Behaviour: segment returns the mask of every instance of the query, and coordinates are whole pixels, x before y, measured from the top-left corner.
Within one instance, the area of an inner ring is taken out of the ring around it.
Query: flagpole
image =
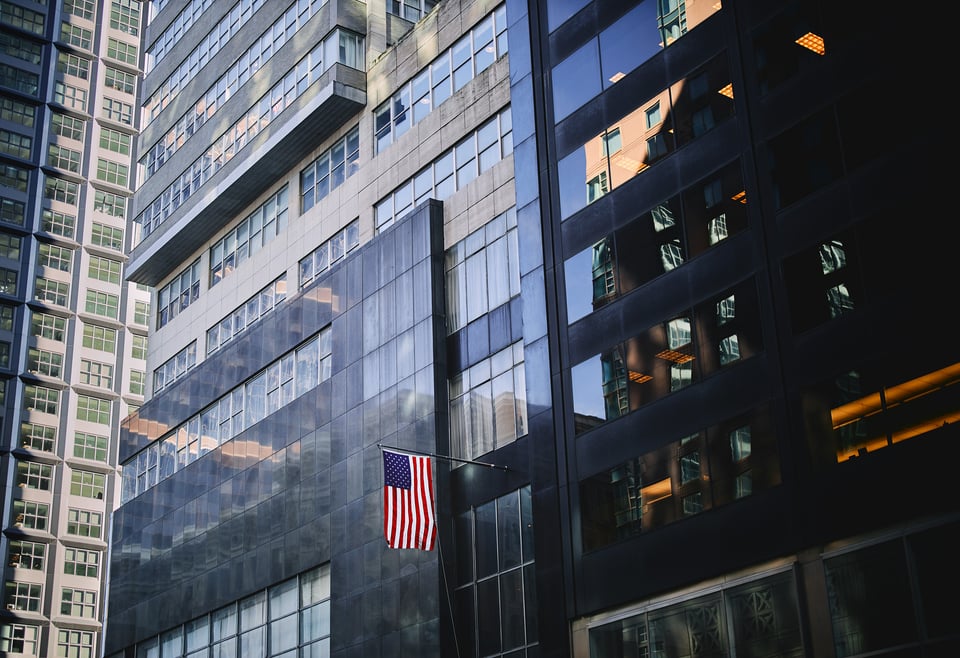
[[[472,464],[489,468],[506,471],[511,470],[506,466],[500,465],[465,459],[433,453],[386,446],[378,442],[377,446],[382,450],[385,448],[396,452],[422,455],[462,463]]]

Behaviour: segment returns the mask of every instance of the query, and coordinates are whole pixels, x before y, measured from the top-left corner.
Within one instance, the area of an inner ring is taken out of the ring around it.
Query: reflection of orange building
[[[587,204],[592,202],[636,176],[673,149],[669,110],[670,106],[670,90],[665,90],[588,142],[583,146],[586,164],[586,184]]]

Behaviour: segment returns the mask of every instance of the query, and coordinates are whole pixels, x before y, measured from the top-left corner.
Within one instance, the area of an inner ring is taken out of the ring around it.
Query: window
[[[95,578],[99,575],[99,568],[101,552],[94,550],[90,550],[66,547],[64,550],[64,565],[63,574]]]
[[[41,45],[37,43],[8,32],[4,32],[0,34],[0,52],[29,63],[32,64],[40,64],[42,51]]]
[[[31,489],[46,491],[50,490],[53,472],[52,465],[22,460],[17,460],[17,466],[16,481],[18,486]]]
[[[13,331],[13,325],[15,313],[15,307],[4,304],[0,304],[0,331]]]
[[[130,375],[129,392],[134,395],[144,396],[145,391],[145,384],[146,374],[144,371],[136,370],[131,370]]]
[[[0,129],[0,152],[14,157],[26,160],[30,158],[32,147],[32,137],[4,129]]]
[[[131,104],[107,97],[104,97],[103,104],[103,115],[106,119],[127,125],[132,125],[133,121],[133,108]]]
[[[5,600],[7,609],[12,610],[34,612],[39,612],[41,603],[42,589],[41,584],[26,583],[14,581],[7,581],[5,588]]]
[[[80,88],[56,80],[54,91],[54,101],[65,107],[85,112],[86,108],[88,93],[86,89]]]
[[[3,294],[15,296],[18,292],[18,271],[7,268],[0,267],[0,294]]]
[[[49,512],[49,507],[47,504],[21,500],[14,500],[13,506],[14,514],[14,523],[15,527],[44,531],[48,530]]]
[[[90,590],[85,590],[66,587],[62,589],[60,613],[67,616],[81,617],[95,619],[96,617],[96,608],[97,592]]]
[[[29,385],[24,387],[24,406],[26,411],[34,411],[51,414],[56,414],[59,402],[59,391],[43,386]]]
[[[91,243],[95,245],[119,251],[123,249],[123,229],[114,227],[100,223],[94,222],[92,227],[91,238]]]
[[[137,46],[123,42],[113,38],[108,38],[107,56],[113,59],[135,66],[138,64]]]
[[[111,412],[111,401],[105,400],[89,396],[79,395],[77,398],[77,411],[76,416],[77,420],[90,422],[105,425],[109,425]]]
[[[118,319],[119,296],[98,291],[88,290],[86,293],[85,310],[86,312],[114,319]]]
[[[61,40],[66,43],[80,48],[84,50],[90,50],[92,41],[92,31],[65,21],[61,23],[60,36]]]
[[[94,210],[113,217],[123,218],[125,215],[126,197],[115,194],[97,190],[95,193],[94,206]],[[122,237],[122,230],[120,234]]]
[[[284,274],[240,305],[213,327],[207,331],[207,354],[211,354],[259,319],[271,311],[286,298],[286,275]]]
[[[445,281],[447,316],[447,333],[452,334],[483,315],[508,302],[520,293],[517,220],[515,208],[510,208],[447,250],[445,261]]]
[[[358,170],[359,154],[359,130],[357,126],[347,134],[300,173],[301,189],[301,212],[305,212],[321,201],[347,178]]]
[[[38,264],[43,267],[64,272],[70,272],[73,253],[72,249],[46,243],[40,243],[38,247]]]
[[[104,436],[77,431],[74,436],[73,456],[81,459],[85,459],[105,463],[107,462],[108,438]]]
[[[95,634],[89,631],[69,630],[57,630],[57,656],[92,656],[94,649],[94,640]]]
[[[428,198],[445,199],[470,182],[496,162],[510,155],[513,151],[511,114],[509,106],[491,118],[473,134],[468,136],[382,199],[375,205],[375,224],[377,232],[384,230],[411,211],[417,205]]]
[[[46,544],[39,542],[12,539],[10,542],[9,552],[10,558],[9,562],[11,567],[30,570],[43,571],[44,567],[46,552]]]
[[[450,402],[450,441],[452,454],[463,459],[473,459],[508,444],[527,433],[527,413],[525,397],[525,377],[522,342],[518,342],[455,375],[449,380]]]
[[[29,179],[29,171],[23,168],[7,164],[0,166],[0,184],[22,192],[26,192]]]
[[[30,373],[37,374],[53,378],[60,378],[62,374],[63,359],[63,355],[59,353],[30,347],[28,353],[28,370]]]
[[[44,208],[42,212],[41,230],[70,239],[74,238],[76,218],[71,215]]]
[[[115,353],[117,333],[114,329],[102,327],[95,325],[83,324],[83,333],[82,346],[110,353]]]
[[[32,450],[47,452],[54,452],[56,447],[56,427],[42,425],[29,422],[25,422],[21,424],[20,440],[23,447]]]
[[[154,371],[154,392],[157,392],[181,377],[190,369],[196,365],[196,341],[193,341],[186,347],[168,360]]]
[[[47,164],[53,167],[76,174],[80,174],[80,163],[83,158],[83,153],[57,144],[51,144],[47,151]]]
[[[78,185],[73,182],[58,178],[48,176],[45,178],[44,197],[49,200],[62,202],[76,207],[78,197],[79,189]]]
[[[192,303],[198,299],[200,292],[200,259],[197,259],[158,292],[157,327],[158,329],[164,326]]]
[[[136,76],[130,73],[108,66],[105,69],[105,77],[104,81],[105,87],[123,92],[129,94],[135,94],[136,90]]]
[[[531,489],[527,486],[478,506],[458,516],[455,521],[457,560],[456,588],[454,594],[454,616],[459,627],[467,630],[459,635],[460,653],[466,655],[501,656],[529,653],[536,654],[538,641],[536,617],[537,604],[535,586]]]
[[[4,24],[19,28],[37,35],[43,35],[44,31],[44,14],[6,2],[0,3],[0,21]]]
[[[359,221],[355,220],[305,257],[299,263],[299,288],[303,288],[318,276],[322,274],[339,261],[348,253],[359,246]]]
[[[147,336],[133,335],[132,338],[132,358],[141,359],[145,359],[147,351]]]
[[[76,536],[100,539],[102,532],[102,513],[71,508],[68,511],[67,534]]]
[[[112,388],[113,380],[113,366],[109,364],[96,362],[85,359],[81,359],[80,374],[80,382],[89,385],[108,389]]]
[[[122,155],[130,155],[131,136],[125,133],[101,126],[99,144],[103,148]]]
[[[123,187],[127,186],[128,178],[128,166],[101,158],[98,158],[96,177],[97,179],[105,182]]]
[[[147,325],[150,317],[150,311],[149,302],[141,301],[135,301],[134,315],[133,320],[134,324]]]
[[[272,240],[286,228],[288,211],[288,188],[285,186],[244,219],[210,249],[209,284],[212,287]]]
[[[116,284],[120,284],[120,278],[121,262],[107,258],[96,256],[91,256],[89,264],[88,274],[91,278]]]
[[[32,312],[31,327],[32,335],[45,338],[59,342],[64,342],[66,331],[66,319],[61,317],[39,312]]]
[[[40,634],[38,626],[26,624],[5,622],[0,625],[0,652],[17,653],[33,657],[37,656],[40,642]]]
[[[71,483],[70,494],[89,498],[102,499],[105,491],[105,474],[89,472],[74,469],[71,473]]]
[[[63,0],[63,9],[64,13],[88,20],[93,20],[95,7],[95,0]]]
[[[4,258],[16,261],[20,259],[21,239],[19,236],[4,231],[0,231],[0,258]]]
[[[89,59],[72,54],[63,52],[59,52],[57,62],[57,70],[62,73],[86,80],[89,76],[90,63]]]
[[[139,35],[140,9],[141,2],[138,0],[112,0],[109,23],[111,28],[128,34],[135,37]]]
[[[36,107],[20,100],[8,97],[0,99],[0,120],[9,121],[27,127],[33,127],[36,116]]]
[[[51,128],[54,133],[63,137],[79,141],[83,140],[85,128],[85,120],[58,113],[51,114]]]
[[[24,226],[25,210],[25,204],[21,201],[0,197],[0,221],[20,226]],[[2,173],[0,173],[0,178],[2,178]]]

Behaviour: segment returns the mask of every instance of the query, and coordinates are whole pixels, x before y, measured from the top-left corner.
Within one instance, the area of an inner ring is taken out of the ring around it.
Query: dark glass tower
[[[144,48],[147,54],[130,279],[154,287],[148,400],[122,431],[123,487],[112,536],[107,656],[715,656],[953,655],[958,647],[949,598],[958,583],[958,510],[949,478],[932,467],[957,458],[959,352],[945,316],[952,229],[942,214],[944,124],[927,72],[940,61],[937,42],[904,43],[899,16],[874,6],[816,0],[459,2],[196,2],[183,7],[154,2]],[[452,457],[434,462],[440,540],[434,553],[388,549],[382,535],[382,445]]]

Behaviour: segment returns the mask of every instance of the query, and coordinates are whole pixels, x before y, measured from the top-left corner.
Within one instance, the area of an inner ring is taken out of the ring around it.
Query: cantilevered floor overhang
[[[366,81],[364,72],[336,63],[317,81],[318,91],[283,111],[290,114],[273,123],[254,138],[193,195],[133,249],[127,267],[127,280],[155,287],[184,262],[185,257],[200,248],[288,171],[292,165],[308,155],[366,106]]]

